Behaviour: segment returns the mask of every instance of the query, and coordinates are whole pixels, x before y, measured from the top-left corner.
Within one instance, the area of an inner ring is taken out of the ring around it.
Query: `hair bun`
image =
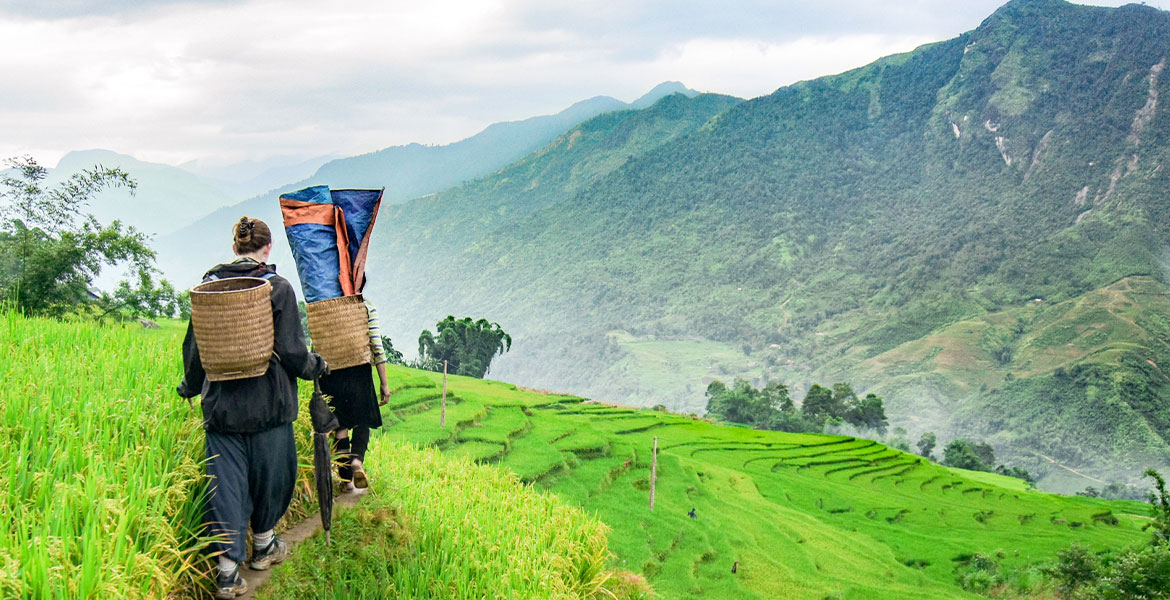
[[[255,225],[247,216],[242,217],[237,225],[235,238],[237,242],[244,243],[251,241],[252,235]]]

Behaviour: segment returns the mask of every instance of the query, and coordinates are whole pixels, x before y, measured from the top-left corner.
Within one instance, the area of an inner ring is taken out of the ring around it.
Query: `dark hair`
[[[233,249],[237,255],[250,254],[268,246],[271,242],[271,232],[266,223],[258,219],[254,219],[244,216],[233,226]]]

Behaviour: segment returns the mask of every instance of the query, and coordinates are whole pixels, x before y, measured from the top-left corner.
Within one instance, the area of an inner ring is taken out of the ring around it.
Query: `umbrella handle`
[[[314,388],[314,392],[317,394],[321,394],[322,393],[319,385],[319,379],[315,378],[313,381]]]

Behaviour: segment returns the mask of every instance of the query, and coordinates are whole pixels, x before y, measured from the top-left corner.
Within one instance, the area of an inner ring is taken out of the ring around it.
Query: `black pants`
[[[364,463],[370,437],[370,428],[366,426],[355,426],[346,439],[334,439],[334,450],[339,456],[340,465],[337,473],[342,480],[352,480],[352,470],[350,466],[354,458]]]
[[[211,544],[211,551],[222,552],[233,561],[242,562],[247,558],[246,540],[249,524],[254,532],[263,532],[274,528],[289,506],[293,494],[297,471],[297,461],[292,423],[264,431],[246,434],[231,434],[206,432],[207,472],[211,479],[205,518],[209,534],[222,534],[226,542]]]

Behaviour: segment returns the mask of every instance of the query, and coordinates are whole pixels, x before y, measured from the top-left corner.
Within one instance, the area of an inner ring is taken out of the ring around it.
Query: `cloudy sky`
[[[222,163],[279,156],[306,158],[326,154],[354,154],[410,142],[444,144],[472,135],[490,123],[557,112],[576,101],[601,94],[631,101],[661,81],[677,80],[694,89],[754,98],[798,80],[838,72],[974,28],[1003,2],[999,0],[690,0],[413,0],[409,2],[366,0],[0,0],[0,157],[27,153],[50,165],[68,150],[104,148],[171,165],[193,159]],[[1149,4],[1170,10],[1170,0],[1148,0]],[[1125,2],[1096,1],[1091,3],[1116,6]]]

